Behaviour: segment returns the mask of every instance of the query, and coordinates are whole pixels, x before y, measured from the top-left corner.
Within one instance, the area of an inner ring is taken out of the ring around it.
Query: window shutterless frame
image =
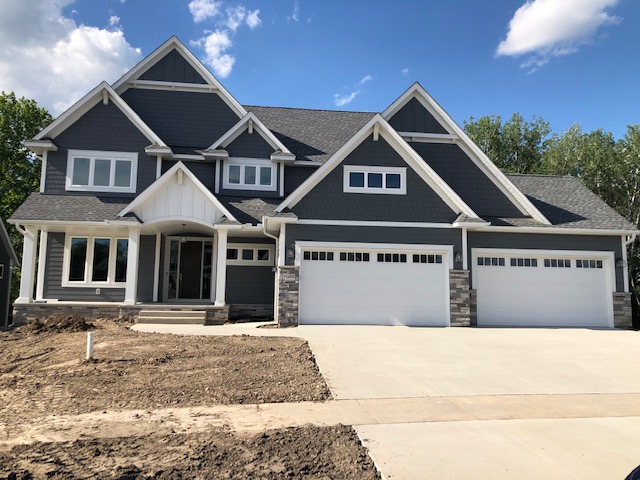
[[[116,237],[111,237],[103,235],[71,235],[67,234],[65,240],[61,287],[85,287],[89,288],[104,287],[124,288],[126,284],[126,269],[128,250],[128,238]],[[74,253],[74,245],[78,247]]]
[[[266,266],[273,266],[274,262],[274,245],[264,244],[238,243],[227,244],[227,257],[226,261],[227,265],[246,266],[250,265],[255,266],[261,265]]]
[[[223,173],[223,189],[233,190],[276,191],[277,185],[277,172],[276,165],[271,160],[251,158],[240,158],[234,157],[224,162]]]
[[[406,167],[389,167],[367,166],[345,165],[343,168],[343,192],[348,193],[381,194],[387,194],[406,195]]]
[[[67,159],[66,190],[71,191],[85,191],[131,193],[136,193],[137,173],[138,153],[132,152],[98,151],[76,150],[69,150]]]

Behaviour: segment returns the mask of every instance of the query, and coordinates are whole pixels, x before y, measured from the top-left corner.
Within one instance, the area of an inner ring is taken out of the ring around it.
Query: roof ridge
[[[300,107],[269,106],[259,105],[242,105],[245,109],[258,108],[280,109],[295,110],[301,110],[319,112],[342,113],[367,114],[374,115],[379,112],[365,111],[355,111],[343,110],[323,109],[319,109]]]

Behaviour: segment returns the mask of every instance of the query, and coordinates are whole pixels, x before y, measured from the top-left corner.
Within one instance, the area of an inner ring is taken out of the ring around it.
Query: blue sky
[[[640,3],[636,0],[534,0],[362,1],[336,1],[286,0],[282,1],[180,0],[21,0],[0,12],[0,39],[6,47],[0,55],[0,89],[31,97],[57,115],[102,80],[112,81],[175,33],[214,73],[241,103],[311,108],[382,111],[416,80],[460,123],[472,116],[495,114],[507,117],[518,111],[529,120],[534,114],[550,122],[553,131],[562,131],[577,122],[587,131],[601,128],[623,136],[627,124],[640,123],[640,54]],[[24,24],[34,25],[25,38]]]

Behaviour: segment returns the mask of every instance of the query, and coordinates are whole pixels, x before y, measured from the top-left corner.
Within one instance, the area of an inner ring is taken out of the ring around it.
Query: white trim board
[[[158,61],[161,59],[173,49],[177,50],[194,69],[204,78],[207,83],[215,89],[215,93],[241,118],[247,113],[244,108],[224,87],[214,76],[186,47],[176,36],[173,36],[164,43],[145,58],[117,81],[113,85],[113,89],[120,94],[133,86],[130,82],[139,82],[139,77]],[[149,88],[152,86],[148,84],[144,88]]]
[[[326,162],[293,192],[277,207],[276,211],[281,212],[287,207],[292,208],[310,191],[319,183],[351,153],[370,135],[377,130],[379,134],[430,187],[455,213],[462,213],[474,218],[479,218],[475,213],[451,188],[397,133],[380,114],[377,114],[347,142]]]
[[[456,142],[483,172],[514,204],[523,214],[527,214],[544,224],[551,225],[549,221],[507,177],[495,165],[455,122],[446,112],[428,93],[417,81],[387,108],[381,115],[388,121],[394,115],[412,99],[416,98],[431,115],[452,135],[458,136],[460,140]],[[401,134],[420,137],[422,134],[404,132]]]
[[[615,236],[619,236],[640,233],[638,230],[618,230],[596,229],[560,228],[562,227],[528,227],[506,226],[485,226],[481,225],[477,228],[473,229],[474,232],[479,232],[520,233],[543,234],[556,234],[579,235],[592,235]]]
[[[102,82],[67,110],[48,126],[38,133],[33,140],[41,140],[46,137],[50,137],[54,138],[65,130],[101,101],[109,100],[113,102],[140,132],[152,143],[165,148],[167,146],[140,117],[119,96],[106,82]]]

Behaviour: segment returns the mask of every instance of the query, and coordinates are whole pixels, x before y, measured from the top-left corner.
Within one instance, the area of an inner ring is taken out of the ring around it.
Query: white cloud
[[[337,107],[340,107],[348,104],[352,102],[360,92],[361,91],[357,90],[350,93],[351,94],[343,95],[335,94],[334,97],[334,102]]]
[[[193,20],[195,23],[199,23],[209,18],[215,17],[219,14],[220,8],[222,2],[218,1],[210,0],[192,0],[188,5],[189,10],[193,16]]]
[[[252,30],[260,26],[262,22],[259,16],[260,10],[248,10],[244,5],[238,5],[226,8],[224,16],[220,10],[222,2],[213,2],[209,0],[193,0],[189,5],[190,10],[197,1],[199,6],[205,4],[209,5],[215,4],[215,13],[204,18],[215,16],[220,17],[215,23],[216,27],[214,31],[204,30],[204,36],[197,40],[190,42],[192,46],[198,47],[204,50],[205,56],[204,62],[210,66],[218,77],[225,78],[229,76],[235,63],[235,57],[227,52],[233,45],[232,37],[242,25],[246,25]],[[199,23],[199,17],[194,14],[194,22]]]
[[[254,29],[261,25],[262,21],[258,16],[260,11],[259,9],[252,11],[248,14],[246,18],[246,22],[250,29]]]
[[[222,78],[226,78],[231,72],[236,59],[230,55],[225,53],[233,44],[226,30],[217,30],[208,34],[197,41],[192,41],[191,45],[201,47],[205,53],[205,62],[213,68],[216,75]]]
[[[114,15],[109,17],[109,25],[113,27],[117,26],[118,25],[120,21],[120,17]]]
[[[401,72],[403,76],[408,76],[410,70],[408,70],[410,69],[405,67],[405,68],[402,69]]]
[[[292,21],[297,22],[299,21],[300,7],[299,2],[300,1],[296,0],[294,2],[292,14],[286,19],[290,20],[294,20]]]
[[[368,74],[360,80],[359,84],[362,85],[372,80],[373,80],[373,76],[369,74]]]
[[[111,30],[77,24],[73,19],[62,15],[62,8],[72,4],[75,0],[60,0],[53,2],[38,0],[23,0],[19,2],[11,2],[3,6],[3,12],[0,16],[0,41],[3,47],[0,51],[0,90],[13,91],[18,95],[34,99],[53,114],[58,115],[103,80],[113,82],[140,60],[141,51],[128,43],[122,31],[118,28]],[[24,34],[24,24],[30,25],[29,35]]]
[[[495,53],[499,56],[509,56],[516,57],[528,54],[533,55],[521,64],[522,68],[533,69],[532,71],[549,62],[552,57],[558,57],[576,53],[580,47],[592,42],[600,27],[618,24],[622,19],[617,16],[609,14],[606,10],[618,4],[620,0],[529,0],[515,12],[509,24],[509,30],[505,40],[501,41]]]

